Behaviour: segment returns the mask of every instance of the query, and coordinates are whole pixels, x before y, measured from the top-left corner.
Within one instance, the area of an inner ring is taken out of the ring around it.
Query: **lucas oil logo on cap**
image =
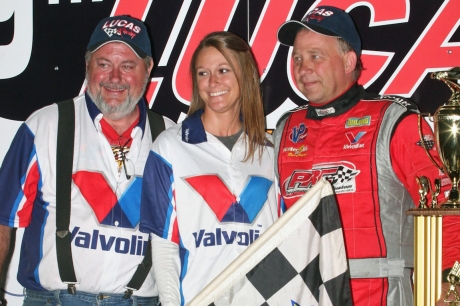
[[[108,35],[110,37],[114,35],[118,35],[122,36],[125,35],[129,36],[133,38],[138,34],[141,32],[141,28],[139,26],[135,26],[132,22],[128,22],[127,20],[111,20],[113,21],[108,21],[104,24],[102,28]]]
[[[305,18],[304,21],[312,20],[314,19],[318,21],[319,22],[323,20],[326,17],[332,16],[334,13],[334,12],[329,10],[316,8],[315,9],[309,12]]]

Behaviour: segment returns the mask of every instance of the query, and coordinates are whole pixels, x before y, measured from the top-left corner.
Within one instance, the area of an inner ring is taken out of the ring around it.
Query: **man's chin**
[[[103,111],[103,116],[106,118],[111,119],[109,120],[115,121],[119,120],[129,115],[123,112],[119,112],[105,113]]]
[[[113,120],[117,120],[129,115],[134,111],[137,104],[141,97],[137,97],[137,99],[132,99],[129,95],[123,99],[118,97],[115,99],[112,97],[108,97],[99,93],[99,95],[93,96],[89,91],[88,93],[93,101],[104,116]]]
[[[102,96],[102,100],[107,106],[111,108],[115,108],[122,104],[126,103],[127,97],[119,98],[114,98],[106,97]]]

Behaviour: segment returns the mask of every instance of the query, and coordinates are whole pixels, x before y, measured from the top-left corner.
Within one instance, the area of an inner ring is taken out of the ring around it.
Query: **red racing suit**
[[[312,105],[294,110],[288,116],[281,119],[274,134],[276,158],[283,203],[286,209],[293,205],[319,178],[325,177],[332,183],[340,212],[351,278],[351,286],[354,305],[413,305],[413,297],[410,280],[413,266],[413,217],[404,213],[420,200],[416,176],[426,175],[433,184],[435,178],[442,177],[443,186],[439,201],[444,200],[444,191],[450,188],[450,181],[429,159],[421,144],[418,128],[417,109],[413,104],[399,97],[383,97],[367,93],[362,86],[355,84],[341,96],[325,105],[319,106]],[[422,130],[425,143],[433,157],[439,162],[431,129],[423,119]]]

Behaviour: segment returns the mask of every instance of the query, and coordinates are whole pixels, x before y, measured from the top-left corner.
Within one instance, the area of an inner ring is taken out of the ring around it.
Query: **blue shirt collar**
[[[204,112],[204,109],[199,109],[191,115],[185,119],[182,123],[182,141],[192,144],[196,144],[204,142],[207,142],[207,138],[205,130],[201,120],[201,116]]]
[[[137,125],[141,130],[142,131],[142,135],[144,135],[144,131],[146,124],[146,117],[147,106],[146,108],[147,103],[145,99],[146,98],[141,98],[138,103],[139,110],[140,112],[139,117],[139,121]],[[93,124],[96,118],[101,112],[93,101],[87,93],[86,91],[85,93],[85,98],[88,111],[91,118],[93,122]]]

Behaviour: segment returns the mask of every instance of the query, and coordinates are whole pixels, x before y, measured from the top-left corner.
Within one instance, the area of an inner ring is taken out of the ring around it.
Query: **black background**
[[[44,1],[33,1],[33,47],[30,62],[25,71],[13,78],[0,80],[0,117],[23,121],[35,110],[51,103],[77,96],[82,88],[85,70],[84,55],[89,37],[99,20],[111,14],[115,1],[106,0],[99,2],[84,0],[79,4],[61,0],[59,4],[51,5]],[[390,52],[395,52],[393,59],[382,75],[368,87],[369,91],[380,92],[383,87],[426,27],[443,1],[424,0],[411,2],[409,22],[369,28],[370,12],[366,6],[355,7],[350,12],[357,26],[363,41],[363,49]],[[172,90],[172,77],[175,66],[201,1],[192,1],[183,26],[178,37],[167,66],[153,68],[152,77],[163,77],[164,79],[152,108],[176,121],[181,112],[186,113],[188,107],[176,99]],[[286,58],[288,54],[288,47],[280,46],[268,73],[262,83],[264,102],[266,114],[271,113],[288,98],[300,105],[306,103],[291,88],[286,77]],[[145,20],[153,40],[154,60],[158,61],[164,49],[182,4],[180,0],[153,0]],[[422,112],[433,112],[450,97],[450,90],[441,82],[429,79],[427,75],[411,98],[420,108]],[[241,0],[228,30],[246,38],[248,29],[251,35],[265,3],[263,0]],[[0,45],[6,45],[12,40],[14,31],[14,14],[9,20],[0,23]],[[298,1],[291,19],[300,19],[315,1]],[[458,28],[450,42],[460,41],[460,32]],[[249,26],[246,19],[249,13]]]

